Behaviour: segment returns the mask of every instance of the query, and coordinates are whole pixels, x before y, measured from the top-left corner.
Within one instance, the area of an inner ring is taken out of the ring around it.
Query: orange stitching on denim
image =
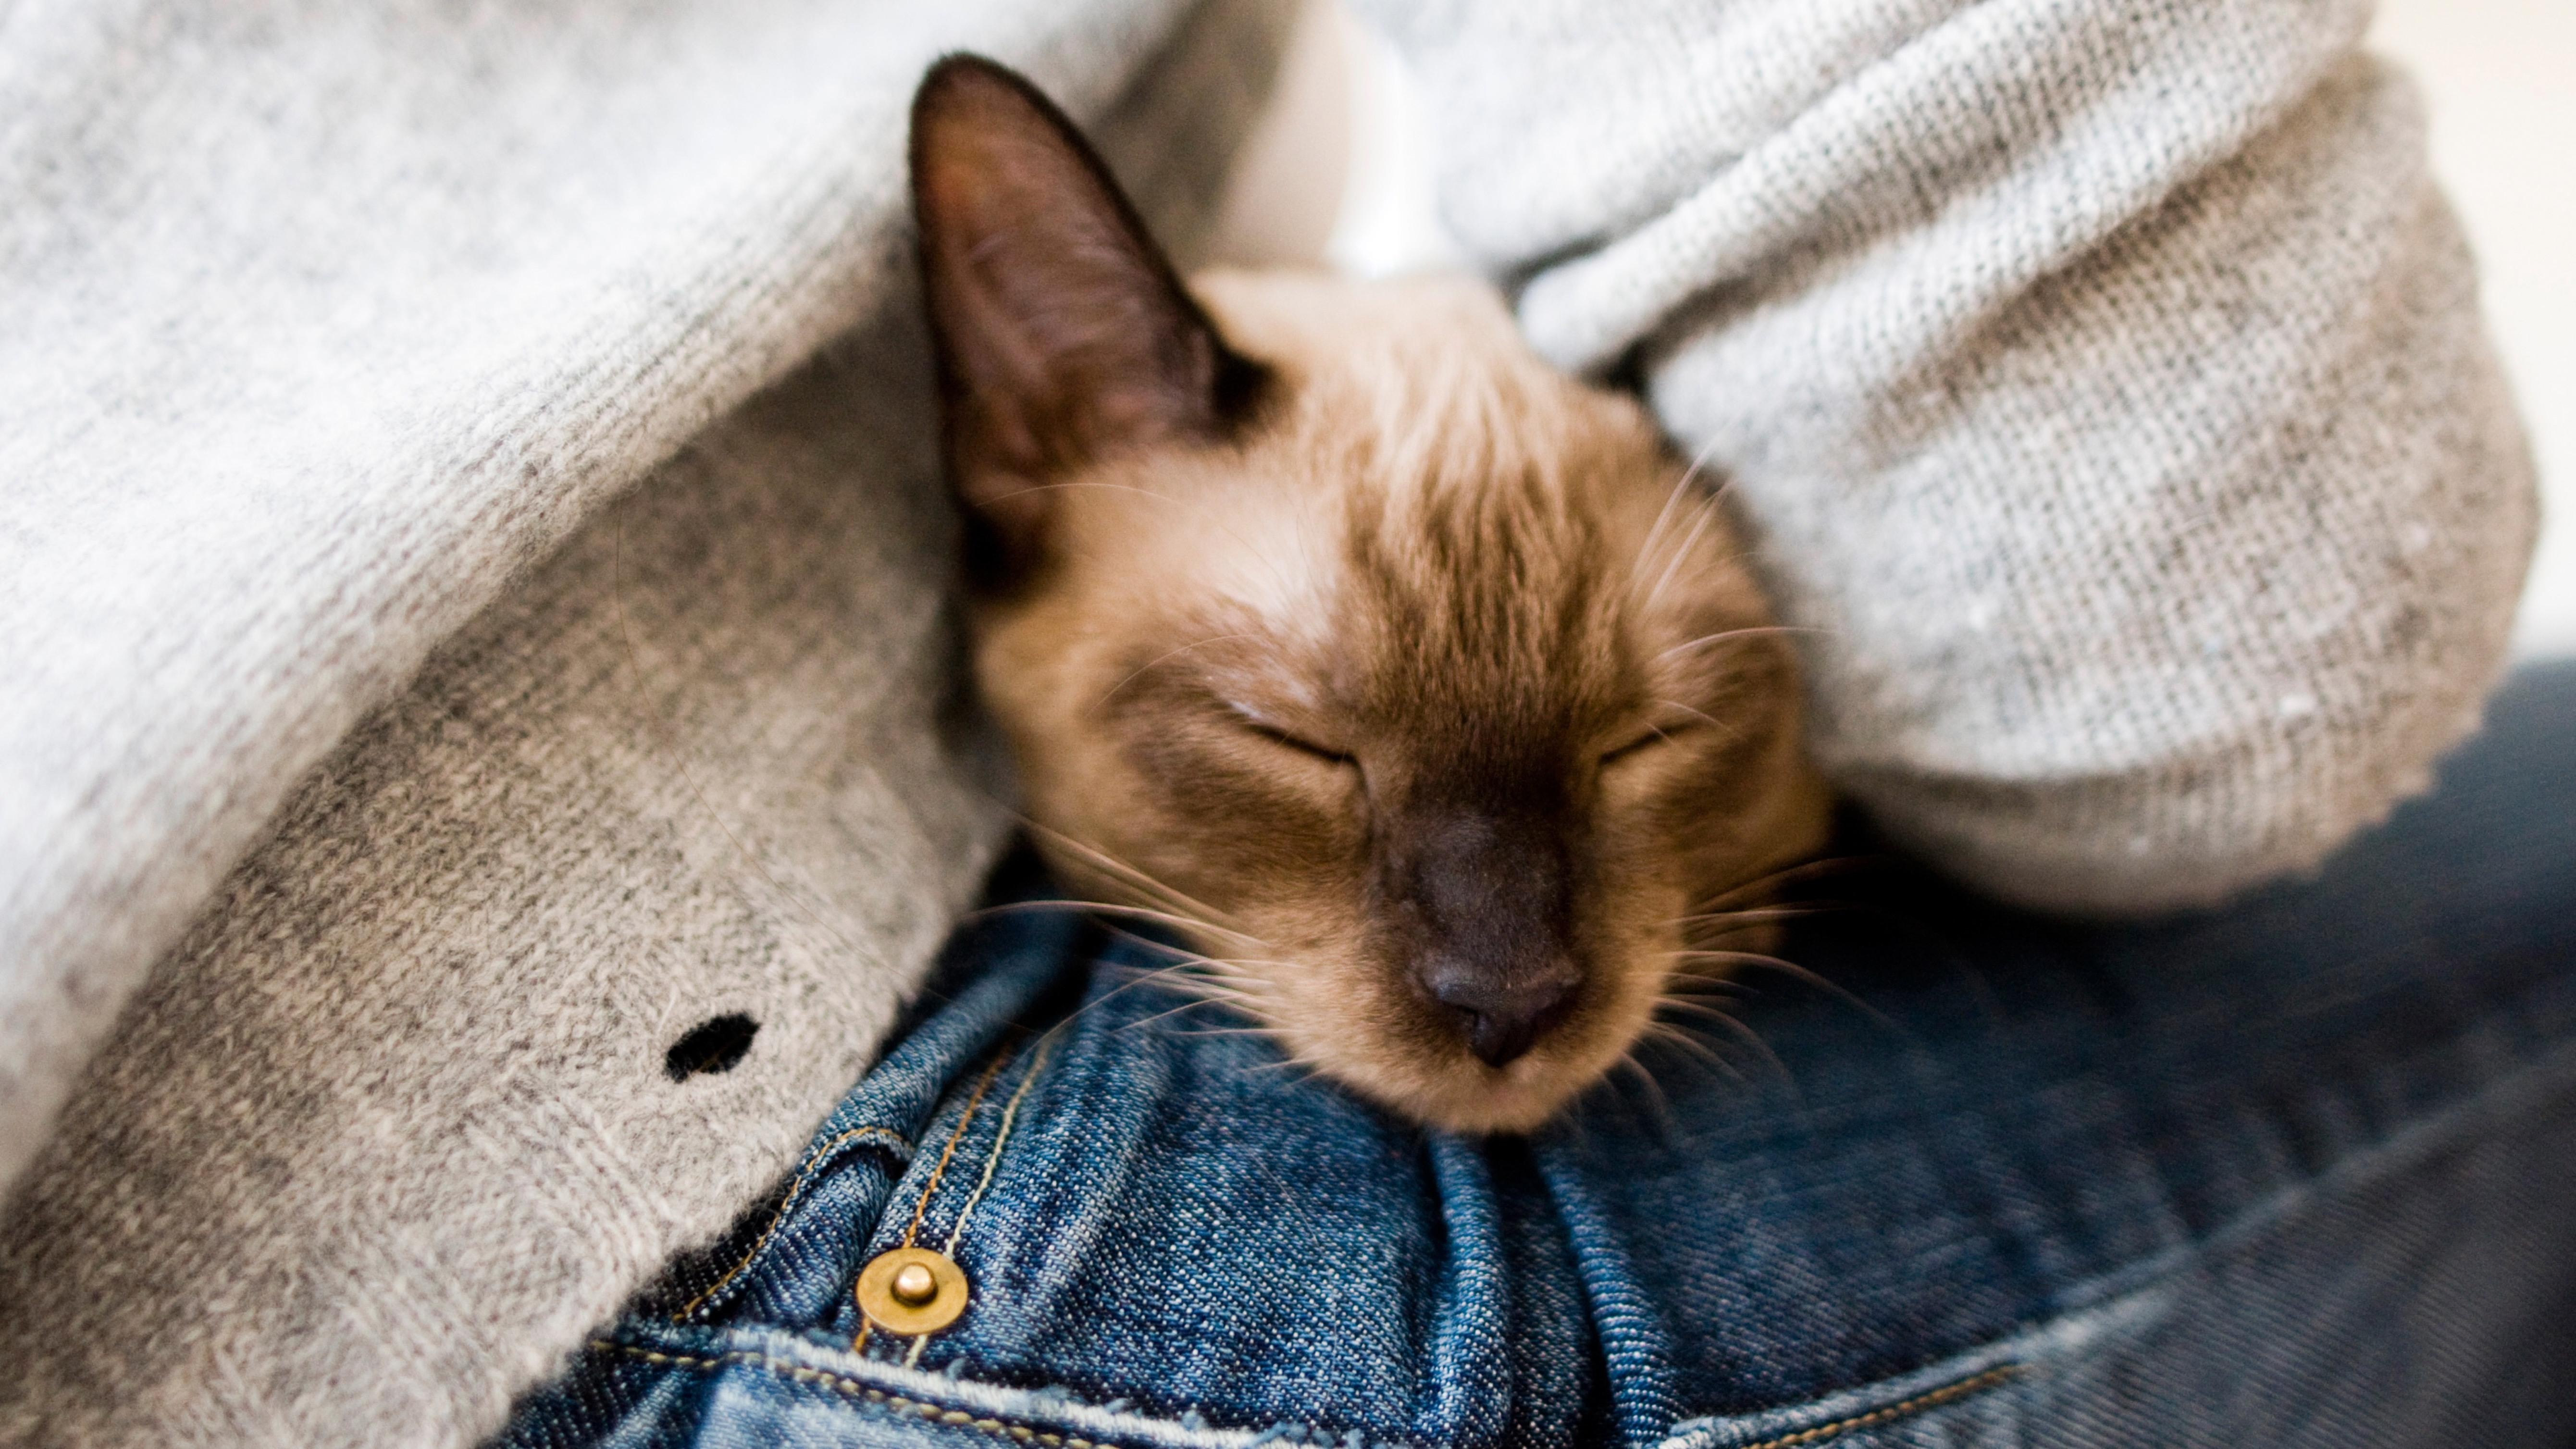
[[[991,1436],[1044,1446],[1048,1449],[1105,1449],[1086,1438],[1043,1431],[994,1417],[983,1417],[894,1394],[840,1374],[776,1358],[762,1352],[737,1350],[714,1356],[671,1354],[606,1340],[593,1340],[589,1347],[601,1351],[614,1350],[657,1365],[709,1371],[730,1364],[753,1364],[800,1382],[820,1384],[848,1397],[860,1397],[900,1413],[946,1424],[970,1427]]]
[[[913,1247],[925,1214],[928,1199],[935,1192],[960,1142],[979,1111],[980,1105],[992,1082],[1012,1056],[1015,1043],[999,1050],[980,1078],[917,1201],[900,1246]],[[872,1334],[873,1324],[862,1314],[861,1328],[852,1341],[852,1352],[863,1352]],[[916,1335],[913,1358],[917,1359],[927,1335]]]
[[[1799,1449],[1842,1434],[1879,1425],[1961,1399],[1996,1386],[2020,1374],[2019,1364],[2006,1364],[1876,1410],[1742,1447],[1746,1449]]]
[[[922,1231],[922,1214],[930,1211],[930,1195],[940,1190],[940,1179],[948,1175],[948,1158],[956,1158],[959,1143],[966,1139],[966,1128],[974,1124],[974,1114],[984,1108],[984,1095],[992,1086],[992,1079],[1001,1074],[1017,1041],[992,1054],[992,1063],[974,1083],[974,1095],[966,1099],[966,1110],[959,1114],[956,1129],[948,1133],[948,1145],[940,1148],[940,1159],[930,1170],[930,1181],[922,1184],[922,1196],[912,1202],[912,1221],[904,1225],[904,1248],[912,1248],[912,1242]],[[868,1347],[868,1333],[877,1328],[862,1314],[858,1320],[858,1338],[850,1338],[850,1351],[861,1355]],[[911,1356],[903,1361],[907,1369],[922,1358],[922,1349],[931,1341],[927,1333],[913,1333]]]
[[[1051,1039],[1041,1041],[1021,1082],[1006,1103],[997,1131],[997,1135],[977,1184],[961,1209],[942,1250],[943,1255],[953,1259],[969,1217],[989,1188],[1010,1136],[1023,1099],[1041,1075],[1052,1046]]]
[[[672,1322],[682,1322],[742,1273],[767,1245],[789,1213],[797,1199],[812,1181],[825,1160],[843,1144],[860,1137],[877,1136],[889,1141],[898,1151],[908,1155],[914,1151],[913,1143],[891,1129],[872,1125],[842,1133],[809,1154],[797,1179],[752,1246],[725,1274],[691,1300],[673,1315]]]
[[[924,1216],[929,1197],[934,1194],[960,1142],[979,1111],[980,1104],[992,1082],[1012,1056],[1012,1046],[1007,1046],[999,1052],[980,1078],[920,1196],[902,1242],[902,1247],[913,1247]]]

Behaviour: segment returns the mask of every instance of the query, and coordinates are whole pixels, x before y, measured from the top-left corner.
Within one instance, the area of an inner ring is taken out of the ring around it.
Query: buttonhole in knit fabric
[[[712,1018],[686,1033],[670,1046],[664,1059],[667,1076],[676,1083],[701,1074],[719,1074],[729,1071],[746,1057],[760,1025],[747,1015],[736,1013]]]

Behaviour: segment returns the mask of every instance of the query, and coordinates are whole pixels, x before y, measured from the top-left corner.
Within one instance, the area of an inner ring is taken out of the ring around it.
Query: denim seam
[[[953,1261],[969,1217],[990,1186],[1014,1128],[1016,1117],[1023,1100],[1044,1068],[1052,1042],[1043,1038],[1031,1057],[1023,1078],[1006,1102],[995,1137],[975,1186],[962,1206],[940,1251]],[[917,1366],[931,1336],[926,1333],[915,1335],[904,1361],[907,1368]],[[926,1206],[928,1192],[926,1188],[923,1201]],[[866,1331],[863,1324],[861,1342]]]
[[[671,1354],[605,1340],[594,1340],[591,1345],[595,1350],[614,1350],[659,1366],[709,1372],[732,1364],[753,1365],[799,1382],[819,1384],[848,1397],[858,1397],[901,1414],[909,1414],[933,1422],[976,1429],[994,1437],[1044,1445],[1051,1449],[1101,1449],[1094,1440],[1046,1431],[992,1417],[982,1417],[878,1389],[847,1376],[785,1360],[758,1351],[733,1351],[714,1356]]]
[[[757,1259],[789,1216],[797,1201],[821,1171],[823,1165],[843,1145],[863,1137],[879,1138],[907,1160],[915,1151],[914,1145],[901,1134],[882,1126],[871,1125],[845,1131],[809,1153],[797,1179],[752,1246],[719,1279],[698,1294],[673,1315],[672,1322],[683,1322],[726,1288]]]
[[[927,1203],[943,1179],[960,1143],[979,1113],[981,1104],[993,1082],[1014,1054],[1016,1043],[1008,1043],[996,1052],[992,1060],[980,1076],[918,1198],[900,1244],[907,1249],[914,1246],[926,1213]],[[864,1352],[873,1332],[874,1322],[862,1316],[860,1329],[852,1344],[853,1352]],[[916,1335],[915,1358],[927,1335]]]
[[[1021,1082],[1006,1103],[995,1138],[976,1186],[962,1207],[943,1248],[943,1253],[953,1258],[971,1214],[985,1195],[993,1180],[1014,1127],[1022,1103],[1042,1073],[1052,1047],[1052,1040],[1040,1043]]]
[[[857,1398],[942,1424],[975,1428],[990,1435],[1061,1449],[1113,1449],[1108,1443],[1013,1422],[989,1411],[978,1415],[871,1385],[852,1375],[806,1365],[768,1351],[740,1349],[714,1353],[675,1352],[601,1338],[589,1342],[592,1351],[620,1353],[662,1367],[671,1367],[696,1372],[714,1372],[730,1366],[756,1367],[797,1382],[822,1385],[850,1398]],[[1333,1430],[1310,1421],[1274,1420],[1262,1429],[1226,1429],[1214,1431],[1246,1449],[1275,1444],[1292,1428],[1309,1437],[1322,1432],[1330,1443]],[[1193,1425],[1184,1420],[1145,1418],[1137,1423],[1163,1440],[1186,1435],[1193,1442],[1204,1442],[1213,1426]],[[1422,1441],[1402,1435],[1372,1439],[1371,1443],[1418,1447]],[[1802,1441],[1792,1439],[1775,1442],[1786,1447]],[[1748,1449],[1771,1449],[1766,1444]]]
[[[1015,1043],[998,1051],[979,1079],[917,1200],[902,1240],[902,1247],[914,1246],[926,1213],[927,1203],[934,1194],[964,1137],[979,1114],[981,1105],[990,1087],[1014,1054]]]
[[[1872,1428],[1963,1399],[1996,1387],[2018,1376],[2023,1370],[2019,1363],[2004,1364],[1884,1407],[1784,1435],[1746,1445],[1740,1449],[1798,1449],[1863,1429]],[[1657,1449],[1701,1437],[1697,1432],[1663,1440]]]

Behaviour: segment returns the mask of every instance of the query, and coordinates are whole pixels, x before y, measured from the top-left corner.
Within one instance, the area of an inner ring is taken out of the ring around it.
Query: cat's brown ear
[[[921,259],[940,372],[944,449],[950,477],[978,527],[979,574],[1015,574],[1041,553],[1051,498],[1043,486],[1077,467],[1125,451],[1216,437],[1256,387],[1258,371],[1228,351],[1099,159],[1057,108],[1020,76],[983,58],[956,54],[932,67],[915,98],[911,122],[911,173]]]

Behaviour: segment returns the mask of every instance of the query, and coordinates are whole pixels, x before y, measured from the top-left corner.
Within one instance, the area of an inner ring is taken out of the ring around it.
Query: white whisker
[[[1699,460],[1695,459],[1677,477],[1661,509],[1640,543],[1636,554],[1631,560],[1629,596],[1633,598],[1637,587],[1642,583],[1647,561],[1651,556],[1675,510],[1687,495],[1697,476]]]
[[[1714,1021],[1760,1054],[1785,1087],[1795,1096],[1798,1092],[1796,1081],[1784,1062],[1750,1025],[1728,1013],[1709,1008],[1697,1008],[1698,1013]]]
[[[1211,637],[1168,651],[1134,670],[1114,685],[1090,706],[1090,710],[1096,712],[1121,690],[1138,678],[1161,664],[1188,652],[1214,644],[1261,637],[1247,633],[1235,633]]]
[[[1659,663],[1673,655],[1738,638],[1798,633],[1819,633],[1823,631],[1807,627],[1779,625],[1764,625],[1733,628],[1674,645],[1653,656],[1653,662]]]
[[[1737,741],[1742,741],[1744,737],[1740,731],[1695,708],[1672,700],[1659,698],[1652,702],[1659,705],[1680,710],[1697,718]]]
[[[1883,1012],[1867,1003],[1847,989],[1810,969],[1778,957],[1756,952],[1712,950],[1693,950],[1677,953],[1684,958],[1713,960],[1779,971],[1834,996],[1864,1014],[1891,1032],[1911,1040],[1910,1033]]]
[[[1698,504],[1697,514],[1690,531],[1673,551],[1672,555],[1656,585],[1640,607],[1640,612],[1649,615],[1694,545],[1719,513],[1712,497]]]
[[[1796,863],[1751,879],[1705,899],[1698,903],[1705,910],[1722,909],[1727,902],[1753,892],[1793,884],[1816,876],[1843,870],[1859,869],[1884,862],[1886,858],[1879,856],[1828,857]]]
[[[1710,1044],[1697,1038],[1669,1023],[1656,1023],[1649,1026],[1641,1039],[1667,1043],[1679,1047],[1708,1062],[1740,1087],[1751,1087],[1751,1081]]]
[[[1614,1065],[1612,1070],[1625,1069],[1634,1074],[1652,1100],[1659,1123],[1668,1137],[1677,1129],[1678,1121],[1672,1110],[1669,1098],[1651,1071],[1635,1058],[1633,1043],[1628,1052],[1624,1053]]]

